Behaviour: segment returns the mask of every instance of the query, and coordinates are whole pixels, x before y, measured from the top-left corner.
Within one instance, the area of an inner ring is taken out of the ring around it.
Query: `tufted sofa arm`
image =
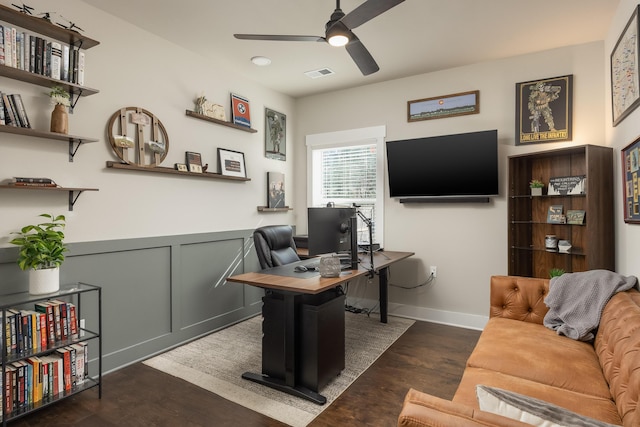
[[[549,308],[544,304],[544,299],[549,290],[549,279],[534,278],[511,276],[491,276],[490,301],[490,317],[501,317],[529,322],[533,323],[542,324],[544,317]]]

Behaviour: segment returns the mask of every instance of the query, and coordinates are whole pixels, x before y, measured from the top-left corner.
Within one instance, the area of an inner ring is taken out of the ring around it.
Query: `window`
[[[383,214],[384,138],[387,129],[383,126],[338,132],[310,135],[306,137],[308,165],[308,206],[319,207],[332,203],[336,206],[358,206],[358,211],[366,218],[372,220],[373,242],[382,244],[383,234]],[[358,222],[358,243],[369,243],[369,229],[359,215]]]

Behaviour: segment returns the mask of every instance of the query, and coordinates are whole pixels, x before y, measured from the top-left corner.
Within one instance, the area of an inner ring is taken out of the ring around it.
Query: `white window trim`
[[[307,206],[312,206],[314,192],[312,175],[313,171],[313,150],[315,149],[361,145],[368,145],[375,144],[378,152],[376,170],[376,185],[378,189],[376,197],[376,205],[380,208],[376,210],[376,227],[379,243],[382,243],[384,236],[384,162],[386,129],[385,125],[340,131],[307,135],[305,139],[307,150]]]

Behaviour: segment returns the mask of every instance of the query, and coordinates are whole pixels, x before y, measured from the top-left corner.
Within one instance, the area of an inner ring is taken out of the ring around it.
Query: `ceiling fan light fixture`
[[[256,65],[259,66],[266,66],[271,64],[271,60],[269,58],[262,56],[255,56],[251,58],[251,62]]]
[[[326,38],[329,44],[336,47],[345,46],[350,40],[349,34],[349,30],[345,26],[339,22],[337,22],[327,29]]]

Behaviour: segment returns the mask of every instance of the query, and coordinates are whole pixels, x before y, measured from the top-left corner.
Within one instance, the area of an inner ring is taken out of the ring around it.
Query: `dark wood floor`
[[[104,376],[102,399],[97,399],[97,390],[93,389],[11,422],[11,427],[78,426],[207,426],[280,427],[284,424],[247,409],[184,381],[138,363]],[[447,399],[451,399],[461,378],[465,363],[480,335],[477,331],[423,322],[417,322],[399,339],[335,401],[311,423],[311,427],[360,425],[375,426],[395,426],[404,396],[410,387]]]

